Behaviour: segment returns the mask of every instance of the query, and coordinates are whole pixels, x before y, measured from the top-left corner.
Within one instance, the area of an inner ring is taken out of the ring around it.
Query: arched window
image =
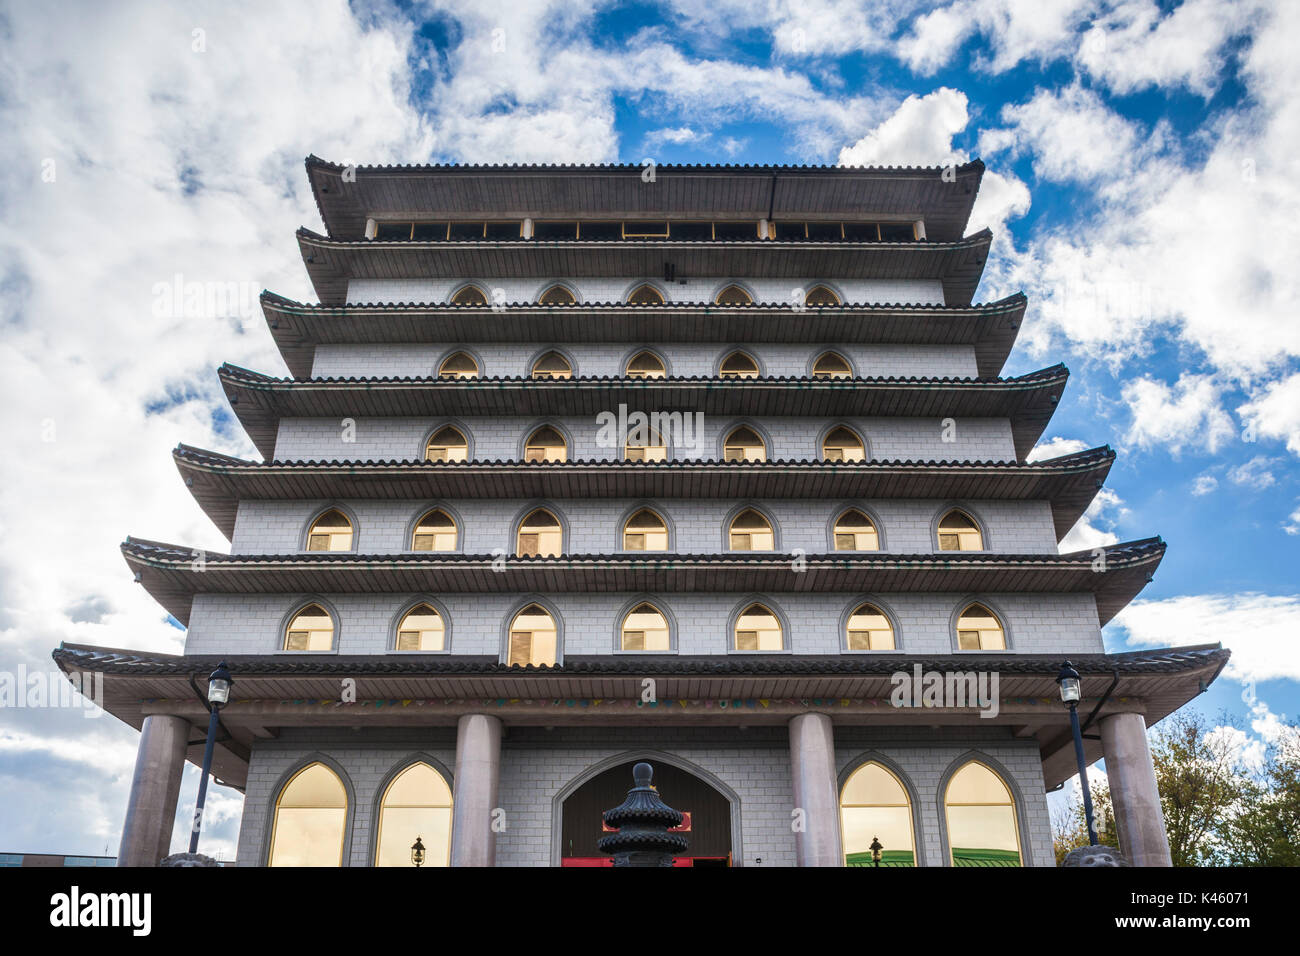
[[[894,631],[889,619],[879,608],[870,604],[863,604],[856,608],[848,619],[846,630],[847,649],[851,651],[866,650],[891,650],[895,648]]]
[[[813,367],[813,377],[817,379],[831,379],[850,378],[852,374],[852,369],[847,359],[838,353],[832,351],[828,351],[819,356],[816,360]]]
[[[733,430],[724,441],[724,459],[730,461],[766,461],[766,450],[764,442],[750,427],[740,426]]]
[[[625,372],[626,377],[631,378],[653,379],[663,378],[667,375],[663,361],[652,352],[643,351],[638,353],[629,360]]]
[[[630,428],[624,446],[624,460],[635,461],[660,462],[667,460],[667,448],[661,436],[647,425]]]
[[[318,604],[308,604],[293,615],[285,630],[283,649],[289,651],[327,651],[333,649],[334,627],[333,619],[327,611]]]
[[[431,436],[426,447],[426,459],[435,462],[462,462],[467,460],[468,454],[468,447],[466,438],[458,429],[452,426],[444,426]]]
[[[911,808],[907,790],[892,772],[877,762],[872,761],[863,764],[850,776],[841,793],[842,838],[846,866],[873,866],[871,844],[877,841],[880,846],[880,866],[916,866],[915,843]]]
[[[623,546],[625,550],[648,551],[668,551],[668,531],[665,523],[659,515],[647,508],[642,508],[632,515],[625,524],[623,534]]]
[[[443,360],[439,367],[438,377],[446,379],[473,379],[478,377],[480,373],[478,365],[472,356],[463,351],[457,351]]]
[[[429,603],[421,603],[407,612],[399,623],[397,631],[396,649],[400,651],[442,651],[445,647],[445,625],[441,614]]]
[[[552,350],[543,354],[534,362],[531,372],[532,377],[542,379],[568,379],[572,377],[572,369],[568,360],[561,354]]]
[[[525,446],[525,461],[546,462],[558,462],[567,460],[567,448],[565,440],[556,429],[550,426],[541,426],[528,439]]]
[[[667,651],[671,649],[669,625],[665,616],[654,604],[643,602],[634,607],[624,618],[621,629],[621,649],[627,651]]]
[[[458,530],[455,522],[443,509],[433,509],[423,516],[417,524],[413,533],[412,550],[438,552],[455,551],[458,543]]]
[[[720,365],[719,376],[723,378],[757,378],[759,374],[759,369],[754,359],[744,352],[737,351],[729,354]]]
[[[308,535],[307,551],[346,551],[352,549],[353,529],[350,520],[337,509],[329,509],[318,517],[313,523]]]
[[[315,762],[299,771],[282,787],[275,806],[268,861],[270,867],[341,867],[347,815],[347,793],[337,774],[323,763]]]
[[[805,297],[805,304],[809,306],[833,306],[841,304],[841,299],[835,292],[824,285],[817,285],[808,290]]]
[[[662,305],[665,301],[663,294],[655,287],[647,283],[639,286],[630,293],[627,300],[629,304],[648,305]]]
[[[402,770],[385,789],[380,806],[374,865],[378,867],[412,867],[411,848],[418,838],[427,851],[423,865],[441,867],[449,866],[452,813],[452,792],[442,774],[424,762],[416,762]]]
[[[451,302],[454,305],[480,306],[489,304],[485,291],[474,285],[466,285],[458,290],[452,297]]]
[[[530,604],[520,611],[511,622],[507,660],[507,665],[532,666],[554,665],[556,661],[557,639],[556,625],[548,611],[536,604]]]
[[[576,304],[576,298],[571,290],[560,284],[553,284],[544,291],[539,298],[539,303],[543,305],[571,305]]]
[[[872,551],[879,550],[879,535],[874,523],[867,516],[857,509],[847,509],[837,520],[833,530],[835,551]]]
[[[863,440],[852,430],[844,426],[840,426],[833,429],[824,439],[822,447],[822,454],[825,461],[846,461],[853,462],[865,460],[865,449]]]
[[[726,305],[748,305],[753,303],[752,296],[740,286],[732,284],[726,287],[718,293],[715,299],[715,304]]]
[[[774,549],[774,536],[770,523],[761,513],[751,508],[740,512],[732,521],[729,530],[729,549],[735,551],[768,551]]]
[[[1011,792],[1001,777],[983,763],[972,760],[961,767],[949,780],[944,797],[949,848],[952,866],[1020,866],[1021,858],[1015,805]]]
[[[938,540],[939,550],[948,551],[979,551],[984,549],[982,535],[978,526],[970,516],[959,510],[951,510],[940,520],[938,527]]]
[[[982,604],[974,603],[965,608],[958,617],[957,628],[958,648],[962,650],[1004,650],[1006,646],[1004,626],[996,614]]]
[[[741,651],[778,651],[784,648],[781,624],[773,612],[761,604],[755,603],[746,608],[737,618],[734,633],[734,649]]]
[[[517,554],[521,556],[541,556],[545,557],[558,556],[562,553],[563,544],[562,526],[556,517],[546,509],[539,508],[528,514],[520,524],[517,539]]]

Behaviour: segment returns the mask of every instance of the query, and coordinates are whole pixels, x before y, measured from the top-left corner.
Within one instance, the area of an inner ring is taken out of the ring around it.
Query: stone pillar
[[[483,714],[470,714],[459,718],[454,782],[452,834],[451,839],[451,867],[475,866],[488,867],[495,864],[495,832],[493,828],[493,812],[498,806],[498,790],[502,725],[499,718]]]
[[[829,716],[821,713],[806,713],[794,717],[789,725],[794,808],[802,811],[802,829],[795,832],[797,865],[835,867],[844,865],[832,723]]]
[[[191,726],[184,718],[168,715],[150,715],[144,719],[116,866],[157,866],[169,853],[177,803]]]
[[[1104,717],[1099,721],[1103,752],[1121,851],[1134,866],[1173,866],[1143,716],[1135,713],[1121,713]]]
[[[365,239],[375,239],[377,235],[377,221],[373,218],[367,218],[365,226]]]

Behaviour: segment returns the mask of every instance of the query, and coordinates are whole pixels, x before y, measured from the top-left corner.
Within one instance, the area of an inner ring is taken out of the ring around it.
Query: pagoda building
[[[214,778],[244,793],[239,865],[409,866],[417,839],[430,866],[604,865],[601,812],[623,800],[634,763],[646,760],[690,840],[679,865],[1055,865],[1046,795],[1076,773],[1073,738],[1055,678],[1068,658],[1083,677],[1079,710],[1087,759],[1105,758],[1122,849],[1136,865],[1170,865],[1145,729],[1198,695],[1229,657],[1218,645],[1106,654],[1100,629],[1150,581],[1166,548],[1158,537],[1069,554],[1057,547],[1102,487],[1115,455],[1105,446],[1050,460],[1028,461],[1065,390],[1065,367],[1001,377],[1027,306],[1024,296],[974,303],[992,234],[965,232],[984,169],[979,161],[948,169],[751,166],[340,166],[311,156],[305,165],[325,229],[296,236],[318,304],[263,293],[262,308],[289,377],[224,365],[218,373],[234,413],[264,460],[246,460],[182,445],[173,459],[197,503],[231,542],[228,555],[132,538],[121,548],[134,578],[188,630],[179,656],[63,644],[53,656],[67,674],[102,673],[105,709],[142,732],[118,863],[153,866],[168,852],[184,761],[200,762],[208,713],[194,683],[224,660],[236,680],[215,741]]]

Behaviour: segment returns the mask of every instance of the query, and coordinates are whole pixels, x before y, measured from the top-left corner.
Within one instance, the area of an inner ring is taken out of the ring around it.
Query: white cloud
[[[1112,489],[1104,488],[1099,491],[1082,516],[1059,543],[1058,550],[1063,554],[1109,546],[1119,542],[1119,537],[1113,530],[1117,521],[1128,512],[1123,507],[1123,500]]]
[[[1081,440],[1059,437],[1054,437],[1045,441],[1041,441],[1031,450],[1026,459],[1029,462],[1039,461],[1061,457],[1089,449],[1089,444]]]
[[[1155,647],[1224,643],[1233,653],[1224,673],[1233,680],[1262,682],[1279,678],[1300,681],[1300,655],[1295,654],[1295,640],[1300,631],[1300,594],[1276,595],[1248,592],[1237,594],[1212,594],[1180,596],[1161,600],[1133,602],[1116,616],[1113,625],[1126,631],[1130,645]]]
[[[1042,63],[1071,54],[1077,42],[1077,28],[1095,5],[1095,0],[958,0],[916,18],[898,44],[897,55],[916,72],[926,76],[947,64],[966,40],[977,33],[985,36],[991,48],[991,56],[980,58],[976,66],[999,74],[1026,60]]]
[[[1270,468],[1276,461],[1264,456],[1256,456],[1248,461],[1228,471],[1228,477],[1234,484],[1254,490],[1262,490],[1276,484],[1276,480]]]
[[[1288,450],[1300,456],[1300,374],[1295,374],[1286,378],[1275,381],[1260,389],[1252,399],[1237,409],[1238,413],[1247,426],[1247,433],[1253,433],[1257,437],[1284,439]]]
[[[1290,515],[1287,521],[1283,526],[1287,534],[1292,535],[1300,535],[1300,507],[1297,507]]]
[[[1195,445],[1203,451],[1214,452],[1234,434],[1231,418],[1221,407],[1219,389],[1209,377],[1183,374],[1174,386],[1145,377],[1125,385],[1122,394],[1132,412],[1132,422],[1125,439],[1143,448],[1158,445],[1168,446],[1175,453],[1181,452],[1186,446]]]
[[[1208,495],[1218,488],[1218,480],[1212,475],[1204,474],[1196,477],[1193,483],[1192,490],[1193,496],[1199,497]]]

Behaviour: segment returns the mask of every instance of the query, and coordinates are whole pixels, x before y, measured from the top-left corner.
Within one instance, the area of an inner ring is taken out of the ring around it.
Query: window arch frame
[[[567,282],[560,280],[554,280],[544,284],[535,294],[534,301],[538,306],[549,307],[562,307],[568,305],[581,305],[583,301],[579,294],[577,289]],[[572,296],[573,302],[557,303],[548,303],[543,301],[544,296],[556,290],[562,290]]]
[[[773,461],[773,445],[770,436],[765,429],[750,420],[739,420],[728,423],[718,434],[716,449],[716,460],[723,463],[760,463]],[[740,428],[746,428],[754,433],[763,443],[764,454],[761,459],[746,458],[733,460],[727,458],[726,453],[727,440]]]
[[[748,284],[738,281],[725,281],[715,288],[711,294],[707,305],[715,307],[734,307],[741,308],[758,304],[758,299],[753,290]],[[744,303],[723,303],[719,301],[721,296],[733,287],[748,296],[749,301]]]
[[[499,662],[503,665],[509,666],[509,650],[511,630],[515,621],[522,612],[530,606],[536,605],[544,610],[550,617],[555,627],[556,639],[555,667],[562,665],[564,660],[564,620],[557,608],[550,600],[540,595],[528,595],[517,601],[509,608],[507,614],[503,616],[500,635]]]
[[[647,420],[646,429],[648,436],[658,440],[659,444],[645,445],[629,445],[628,438],[634,429],[630,426],[623,436],[618,448],[619,456],[617,460],[621,462],[656,463],[664,463],[673,461],[673,450],[669,441],[653,427],[653,418]],[[628,456],[628,448],[661,448],[665,451],[662,459],[632,458]]]
[[[908,800],[913,842],[914,867],[920,868],[929,865],[926,858],[924,822],[921,812],[921,800],[918,790],[910,777],[895,760],[876,750],[871,750],[858,755],[847,763],[837,776],[837,803],[841,812],[841,850],[844,851],[842,817],[844,791],[853,775],[868,764],[873,763],[888,771],[901,786]],[[847,852],[842,853],[847,860]]]
[[[974,750],[968,750],[951,761],[940,777],[937,794],[940,845],[942,852],[942,866],[953,867],[952,849],[947,816],[947,790],[956,774],[969,763],[974,762],[982,764],[999,778],[1010,795],[1021,867],[1030,867],[1035,864],[1024,812],[1025,803],[1023,794],[1015,778],[1000,761],[985,752]]]
[[[321,596],[310,595],[299,595],[282,617],[276,638],[275,653],[293,655],[321,655],[338,654],[341,637],[341,620],[336,608]],[[330,617],[333,629],[331,648],[323,650],[291,650],[286,647],[290,625],[304,609],[313,605],[318,606]]]
[[[739,355],[749,359],[753,363],[756,373],[752,378],[761,379],[766,377],[765,367],[759,357],[745,347],[737,346],[728,349],[720,355],[716,362],[714,374],[716,378],[741,381],[752,380],[747,376],[741,376],[723,375],[723,366],[733,357]]]
[[[637,347],[623,356],[619,366],[622,377],[629,378],[628,370],[631,362],[642,354],[649,354],[658,360],[663,365],[663,379],[672,377],[671,367],[667,359],[659,349],[648,347]],[[640,380],[645,380],[648,376],[639,376]]]
[[[846,381],[854,379],[858,376],[856,364],[850,355],[843,349],[832,346],[828,346],[815,353],[809,360],[806,367],[806,377],[820,381]],[[848,370],[848,375],[842,378],[830,377],[824,379],[817,378],[816,367],[819,362],[828,355],[836,356],[844,362]]]
[[[636,283],[624,292],[621,301],[625,304],[637,305],[649,308],[668,304],[668,298],[664,290],[651,280]],[[643,288],[647,288],[657,293],[661,300],[657,303],[631,303],[632,296]]]
[[[553,346],[549,346],[536,352],[528,361],[525,378],[540,381],[571,381],[578,378],[578,366],[573,356],[565,349]],[[535,372],[536,364],[550,354],[555,354],[567,363],[569,367],[569,376],[557,378],[549,375],[545,378],[538,378]]]
[[[449,291],[447,298],[448,305],[467,308],[479,308],[490,306],[492,302],[492,297],[488,290],[478,283],[473,281],[467,281],[460,284]],[[484,303],[459,303],[455,301],[457,297],[471,288],[477,290],[484,298]]]
[[[861,594],[853,597],[840,616],[839,627],[839,637],[842,654],[870,654],[906,653],[903,643],[898,617],[891,607],[872,594]],[[890,625],[893,639],[893,647],[884,649],[849,649],[848,644],[848,625],[854,615],[863,605],[871,605],[881,612]]]
[[[741,502],[733,507],[725,516],[722,525],[722,552],[727,553],[750,554],[768,554],[779,553],[782,549],[781,533],[779,524],[771,513],[769,509],[758,502]],[[731,534],[734,523],[740,516],[749,511],[755,512],[767,521],[773,540],[773,546],[769,549],[759,549],[739,550],[731,548]]]
[[[816,451],[818,456],[817,460],[824,463],[841,464],[867,463],[872,460],[870,444],[866,436],[856,427],[844,421],[835,421],[824,427],[818,437]],[[826,457],[826,444],[832,434],[841,429],[846,430],[856,437],[862,446],[862,458],[857,461],[846,459],[830,459]]]
[[[506,552],[507,557],[524,557],[518,553],[519,536],[525,520],[537,511],[546,511],[559,523],[561,538],[561,549],[558,558],[568,554],[568,548],[571,542],[569,525],[564,513],[549,501],[539,501],[527,505],[518,512],[512,521],[509,543]]]
[[[573,454],[574,450],[572,438],[568,431],[556,420],[545,420],[537,423],[527,429],[521,439],[517,451],[517,461],[522,464],[534,464],[541,465],[574,461]],[[565,457],[556,462],[548,461],[540,461],[530,462],[527,458],[527,449],[530,441],[536,433],[544,428],[551,428],[563,439],[565,447]]]
[[[355,789],[345,768],[333,758],[317,750],[302,757],[280,776],[269,792],[268,812],[264,823],[263,836],[260,858],[262,866],[270,869],[280,801],[285,789],[299,774],[316,764],[321,764],[333,773],[343,786],[346,803],[341,844],[339,867],[351,867],[352,841],[356,803]]]
[[[463,520],[458,511],[446,503],[441,501],[427,502],[419,508],[408,522],[405,532],[405,538],[407,549],[405,553],[420,554],[430,553],[435,554],[455,554],[464,553],[464,536],[465,528]],[[414,535],[422,520],[437,509],[443,512],[452,520],[456,528],[456,547],[450,551],[435,552],[414,551]]]
[[[952,554],[956,553],[979,554],[992,552],[990,536],[987,523],[978,512],[962,502],[948,502],[941,506],[932,518],[931,523],[931,541],[934,553]],[[939,525],[952,511],[959,511],[970,519],[980,534],[983,547],[978,550],[949,552],[941,552],[939,545]]]
[[[431,595],[418,594],[402,605],[390,619],[387,652],[401,655],[443,655],[451,653],[452,641],[452,620],[443,601]],[[397,647],[401,623],[409,614],[421,605],[427,605],[437,612],[443,623],[443,648],[439,650],[426,650],[422,649],[402,650]]]
[[[670,655],[678,653],[678,630],[676,618],[673,612],[660,595],[642,594],[633,597],[622,605],[614,619],[613,638],[613,650],[615,654],[640,656],[645,655]],[[642,604],[648,604],[654,607],[663,617],[667,626],[669,646],[667,650],[625,650],[622,646],[624,623],[629,615]]]
[[[814,281],[805,290],[803,305],[806,308],[831,308],[845,305],[845,299],[841,290],[831,283],[824,281]],[[807,300],[817,288],[822,288],[829,292],[837,300],[832,303],[814,305]]]
[[[443,778],[451,795],[450,814],[448,825],[448,860],[446,866],[450,866],[452,831],[454,824],[455,793],[454,776],[446,764],[427,752],[415,752],[404,756],[393,765],[378,784],[372,804],[368,859],[368,867],[378,868],[377,858],[379,847],[381,821],[388,788],[409,769],[420,763],[427,765]]]
[[[728,654],[766,655],[787,654],[792,653],[792,637],[788,618],[782,608],[769,597],[761,595],[751,595],[744,598],[732,610],[729,615],[725,637]],[[736,648],[736,631],[739,620],[748,609],[755,605],[762,606],[774,616],[781,630],[782,640],[782,648],[775,650],[740,650]]]
[[[847,501],[836,504],[833,508],[826,524],[826,529],[828,553],[839,553],[835,546],[835,540],[836,528],[841,517],[850,510],[857,511],[866,517],[875,527],[878,544],[878,548],[874,551],[866,551],[856,550],[842,552],[848,554],[864,554],[885,553],[888,549],[884,527],[875,510],[861,503],[853,501]]]
[[[463,381],[479,379],[484,376],[484,364],[481,357],[473,350],[463,347],[456,347],[447,350],[437,361],[434,367],[435,377],[441,380],[456,381]],[[458,355],[463,355],[475,364],[477,371],[473,377],[449,376],[445,379],[442,374],[442,367],[449,361]]]
[[[1012,631],[1007,615],[1000,605],[979,594],[972,594],[961,597],[950,616],[949,629],[951,648],[954,653],[963,655],[1008,653],[1014,650]],[[1004,647],[999,649],[961,649],[959,645],[958,623],[963,614],[973,605],[981,605],[997,618],[1001,625]]]
[[[357,553],[358,549],[360,533],[360,524],[353,510],[348,506],[338,503],[331,503],[317,509],[310,515],[301,532],[299,550],[303,553],[329,553],[342,554]],[[340,551],[309,552],[310,537],[315,524],[331,511],[337,511],[349,522],[352,530],[350,547]]]
[[[613,546],[616,553],[629,555],[674,553],[676,549],[675,527],[670,515],[654,502],[639,502],[627,508],[620,517],[615,530],[616,538]],[[641,511],[648,511],[656,515],[664,524],[667,536],[667,548],[663,551],[628,550],[625,546],[625,535],[628,522]]]
[[[434,437],[445,428],[453,428],[465,439],[466,462],[474,461],[474,440],[471,431],[458,420],[444,420],[430,427],[425,435],[420,448],[419,461],[426,463],[434,463],[428,457],[428,448]],[[450,461],[446,464],[456,464]]]

